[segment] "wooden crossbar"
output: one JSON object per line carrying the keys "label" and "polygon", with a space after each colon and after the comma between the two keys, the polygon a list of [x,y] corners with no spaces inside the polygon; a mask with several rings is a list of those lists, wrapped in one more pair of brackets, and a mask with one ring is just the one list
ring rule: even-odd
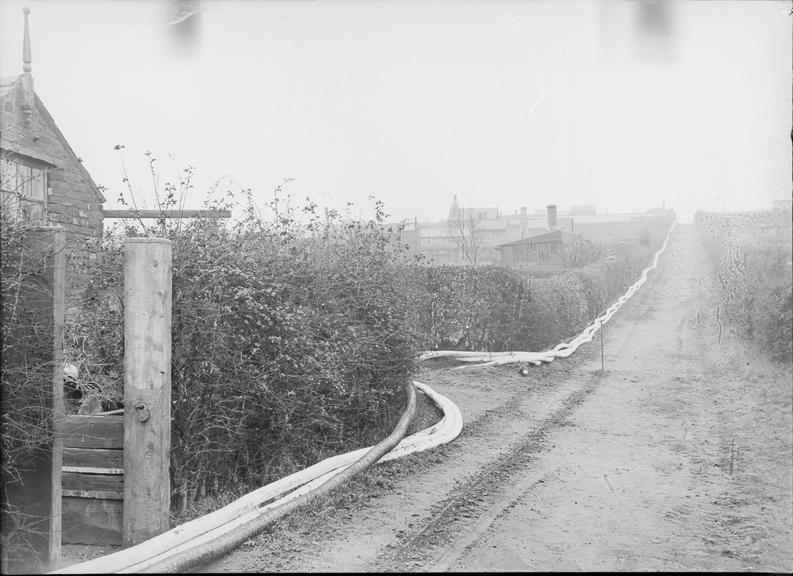
{"label": "wooden crossbar", "polygon": [[231,214],[230,210],[103,210],[103,218],[145,218],[149,219],[172,218],[192,218],[205,217],[230,218]]}

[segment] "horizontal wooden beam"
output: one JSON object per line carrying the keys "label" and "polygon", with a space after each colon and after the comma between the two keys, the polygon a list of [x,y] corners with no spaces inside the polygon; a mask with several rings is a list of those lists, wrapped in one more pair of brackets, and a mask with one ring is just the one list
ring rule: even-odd
{"label": "horizontal wooden beam", "polygon": [[92,490],[81,490],[65,489],[62,489],[62,496],[69,498],[83,498],[101,500],[123,500],[123,492],[102,491]]}
{"label": "horizontal wooden beam", "polygon": [[70,473],[90,474],[109,475],[124,475],[123,468],[92,467],[83,466],[62,466],[63,474]]}
{"label": "horizontal wooden beam", "polygon": [[200,218],[198,217],[230,218],[231,214],[230,210],[103,210],[103,218],[122,218],[126,219],[143,218],[149,219],[172,218]]}
{"label": "horizontal wooden beam", "polygon": [[[98,491],[104,493],[111,493],[115,495],[112,499],[123,499],[123,487],[124,479],[123,475],[115,475],[72,473],[64,473],[62,476],[62,486],[63,490],[83,492],[89,492]],[[107,496],[86,496],[88,497],[107,498]],[[75,494],[64,494],[64,496],[78,496]],[[81,494],[80,497],[86,497]]]}
{"label": "horizontal wooden beam", "polygon": [[99,449],[81,448],[65,447],[63,451],[63,466],[87,467],[92,468],[108,468],[123,469],[123,449]]}
{"label": "horizontal wooden beam", "polygon": [[111,449],[122,449],[124,444],[124,418],[119,416],[91,416],[73,415],[66,416],[63,427],[63,444],[65,448],[88,448]]}

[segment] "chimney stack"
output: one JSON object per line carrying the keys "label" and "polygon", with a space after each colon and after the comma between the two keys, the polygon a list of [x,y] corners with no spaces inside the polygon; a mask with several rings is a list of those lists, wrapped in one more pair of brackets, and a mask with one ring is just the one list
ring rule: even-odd
{"label": "chimney stack", "polygon": [[527,206],[526,208],[525,206],[520,208],[520,215],[523,217],[527,216]]}
{"label": "chimney stack", "polygon": [[547,214],[548,228],[553,229],[557,227],[557,209],[555,204],[548,204],[547,207]]}

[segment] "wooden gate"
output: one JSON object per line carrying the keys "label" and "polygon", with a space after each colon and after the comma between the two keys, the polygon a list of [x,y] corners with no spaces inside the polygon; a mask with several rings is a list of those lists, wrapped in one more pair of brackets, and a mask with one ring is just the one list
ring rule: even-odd
{"label": "wooden gate", "polygon": [[66,416],[63,393],[63,349],[65,290],[65,234],[59,227],[28,228],[23,238],[22,267],[24,288],[19,293],[19,304],[30,316],[14,338],[23,338],[32,327],[42,333],[42,344],[33,348],[36,355],[17,353],[13,360],[23,367],[32,363],[52,366],[52,392],[47,399],[53,413],[51,451],[30,463],[20,482],[2,486],[3,498],[28,523],[16,529],[21,545],[13,546],[6,541],[0,552],[0,571],[38,572],[59,567],[62,543],[77,544],[132,545],[167,531],[169,518],[171,263],[171,243],[164,239],[128,238],[125,250],[125,415]]}
{"label": "wooden gate", "polygon": [[122,519],[124,492],[123,450],[124,416],[108,415],[90,416],[67,416],[64,421],[63,431],[62,496],[62,543],[67,544],[87,544],[122,545]]}
{"label": "wooden gate", "polygon": [[125,333],[124,376],[124,415],[67,416],[63,418],[62,437],[63,452],[61,477],[62,543],[73,544],[134,545],[169,529],[170,487],[170,439],[171,399],[170,376],[171,350],[171,295],[172,249],[170,241],[157,238],[128,238],[125,242],[124,287]]}

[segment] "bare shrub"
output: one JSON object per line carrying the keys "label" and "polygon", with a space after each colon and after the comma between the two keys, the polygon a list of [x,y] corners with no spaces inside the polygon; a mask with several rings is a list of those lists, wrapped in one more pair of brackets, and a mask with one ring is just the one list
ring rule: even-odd
{"label": "bare shrub", "polygon": [[28,539],[33,534],[32,527],[39,529],[43,518],[31,518],[10,501],[9,490],[18,488],[26,473],[37,470],[51,445],[53,328],[51,324],[42,326],[36,313],[23,296],[41,288],[37,278],[45,265],[39,256],[27,249],[24,241],[25,229],[8,216],[7,210],[0,213],[0,244],[3,252],[0,267],[0,296],[2,300],[2,339],[0,411],[2,418],[0,425],[0,436],[2,440],[2,501],[0,507],[2,518],[2,551],[4,564],[26,557],[32,549]]}
{"label": "bare shrub", "polygon": [[[326,456],[376,442],[389,432],[403,405],[403,384],[415,368],[414,359],[420,345],[407,322],[410,315],[408,298],[400,288],[403,267],[411,265],[396,231],[387,229],[382,205],[377,202],[375,218],[365,221],[335,212],[321,218],[312,202],[291,209],[274,200],[266,209],[266,218],[250,200],[241,221],[230,225],[212,217],[148,227],[141,222],[128,224],[125,235],[163,234],[174,242],[172,334],[172,433],[171,473],[176,510],[183,513],[201,498],[244,485],[257,486],[309,465]],[[98,388],[107,405],[120,402],[118,380],[123,371],[123,313],[113,295],[123,293],[121,237],[109,233],[83,309],[72,314],[68,334],[70,359],[80,364],[81,376]]]}
{"label": "bare shrub", "polygon": [[793,280],[791,276],[791,226],[789,217],[781,218],[775,212],[719,214],[699,212],[695,218],[696,230],[709,257],[712,275],[718,280],[719,298],[724,318],[732,332],[745,339],[753,341],[774,359],[788,362],[793,361]]}

